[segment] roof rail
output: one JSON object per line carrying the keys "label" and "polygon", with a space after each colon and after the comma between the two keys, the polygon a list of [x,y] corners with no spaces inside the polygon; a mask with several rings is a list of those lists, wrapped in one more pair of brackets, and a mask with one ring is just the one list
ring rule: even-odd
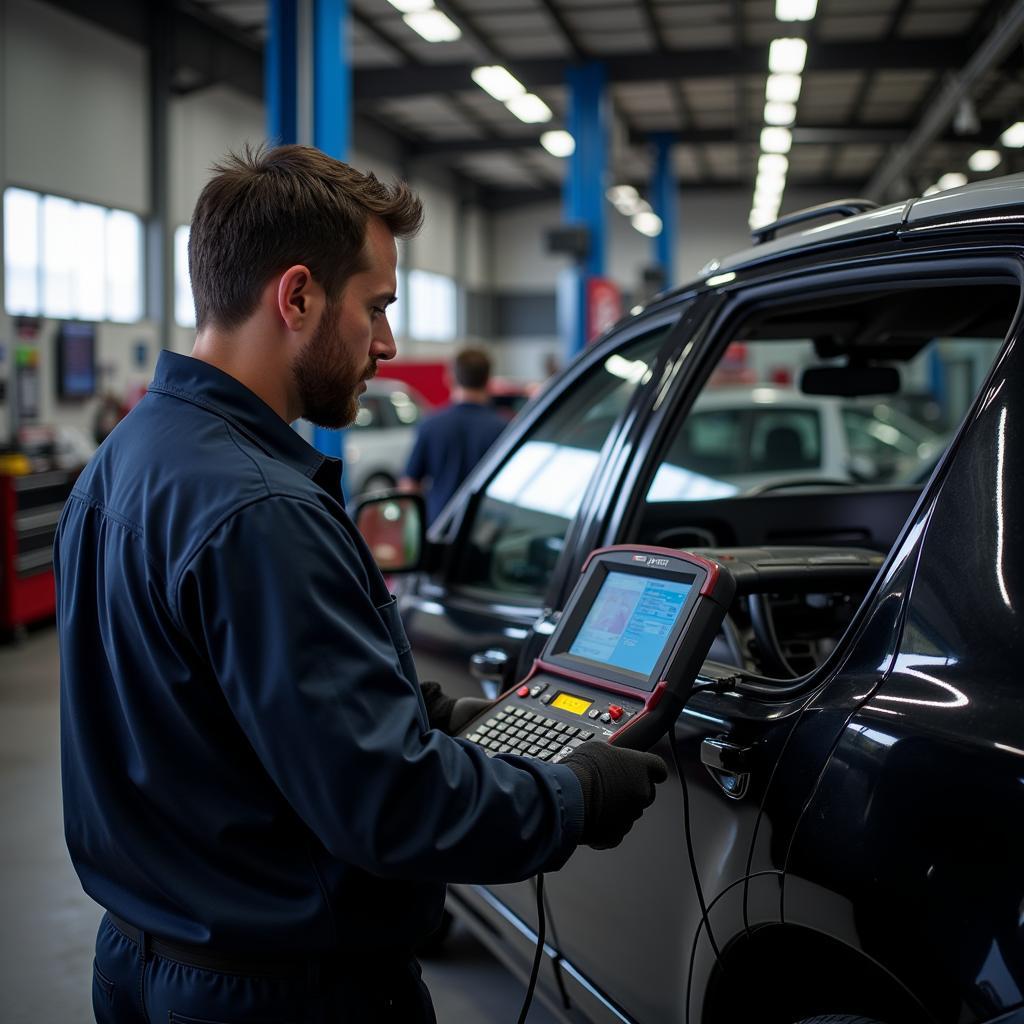
{"label": "roof rail", "polygon": [[774,239],[778,231],[784,228],[833,215],[848,217],[878,208],[879,203],[863,198],[845,198],[824,203],[789,214],[765,226],[752,230],[751,234],[755,245]]}

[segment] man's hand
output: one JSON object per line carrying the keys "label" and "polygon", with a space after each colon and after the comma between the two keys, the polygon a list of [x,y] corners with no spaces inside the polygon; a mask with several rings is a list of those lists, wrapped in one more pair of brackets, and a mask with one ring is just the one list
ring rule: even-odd
{"label": "man's hand", "polygon": [[421,691],[426,705],[430,727],[454,736],[470,721],[486,708],[493,703],[483,698],[466,697],[457,699],[449,698],[442,690],[439,683],[431,681],[421,683]]}
{"label": "man's hand", "polygon": [[580,745],[562,763],[575,772],[583,791],[584,803],[584,827],[580,842],[596,849],[608,849],[618,845],[642,813],[654,800],[656,785],[667,780],[667,768],[663,760],[656,755],[612,746],[604,742],[592,741]]}

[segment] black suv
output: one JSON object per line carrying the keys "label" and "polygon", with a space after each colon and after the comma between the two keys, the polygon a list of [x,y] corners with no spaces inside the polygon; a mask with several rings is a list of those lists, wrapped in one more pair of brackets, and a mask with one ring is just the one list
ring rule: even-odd
{"label": "black suv", "polygon": [[[582,848],[547,882],[548,942],[538,992],[565,1021],[715,1024],[865,1018],[886,1023],[1024,1021],[1024,680],[1022,633],[1024,378],[1020,309],[1024,271],[1024,174],[879,209],[857,200],[804,213],[798,231],[778,238],[783,221],[760,232],[752,249],[706,267],[701,281],[654,299],[589,348],[521,413],[432,527],[420,571],[401,580],[401,603],[420,672],[453,693],[498,692],[525,675],[555,623],[588,552],[610,544],[639,543],[699,551],[734,566],[739,592],[701,676],[726,682],[720,691],[695,694],[658,750],[676,775],[619,848],[601,853]],[[517,975],[527,975],[537,927],[533,884],[452,886],[447,904]]]}

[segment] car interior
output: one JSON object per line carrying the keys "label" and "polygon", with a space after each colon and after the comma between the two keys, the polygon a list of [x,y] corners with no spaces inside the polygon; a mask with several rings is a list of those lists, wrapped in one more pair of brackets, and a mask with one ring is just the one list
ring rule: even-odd
{"label": "car interior", "polygon": [[[948,444],[980,390],[1014,318],[1021,294],[1017,282],[991,282],[957,286],[898,288],[834,296],[755,311],[732,333],[731,340],[748,346],[756,380],[778,382],[785,358],[795,390],[900,406],[933,434],[934,442],[922,442],[896,478],[888,463],[877,474],[861,471],[816,478],[801,467],[807,457],[793,431],[771,444],[775,478],[721,497],[705,486],[700,497],[666,501],[664,489],[636,502],[627,535],[635,542],[696,551],[723,560],[735,573],[739,589],[725,626],[711,651],[711,659],[784,683],[816,670],[834,649],[897,539]],[[677,411],[676,424],[662,436],[661,456],[653,461],[652,477],[668,457],[680,457],[678,439],[685,430],[691,404]],[[925,386],[942,396],[937,408],[924,409],[914,398]],[[705,394],[715,388],[721,364],[705,381]],[[698,463],[672,469],[683,474],[707,468]],[[888,424],[881,418],[876,428],[884,441]]]}

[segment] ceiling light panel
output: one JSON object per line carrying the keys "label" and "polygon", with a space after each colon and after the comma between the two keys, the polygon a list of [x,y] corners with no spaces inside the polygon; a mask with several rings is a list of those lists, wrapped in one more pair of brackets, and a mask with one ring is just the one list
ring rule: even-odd
{"label": "ceiling light panel", "polygon": [[540,138],[541,146],[554,157],[565,158],[573,154],[575,150],[575,140],[570,132],[562,130],[551,130],[543,133]]}
{"label": "ceiling light panel", "polygon": [[514,97],[506,102],[506,108],[524,123],[544,123],[552,119],[552,110],[538,97],[530,92]]}
{"label": "ceiling light panel", "polygon": [[769,75],[766,84],[765,95],[767,100],[773,102],[780,102],[795,103],[799,100],[802,82],[800,75],[779,73]]}
{"label": "ceiling light panel", "polygon": [[810,21],[816,14],[817,0],[776,0],[775,14],[778,20],[790,22],[803,21]]}
{"label": "ceiling light panel", "polygon": [[491,66],[481,66],[473,69],[471,76],[475,83],[492,97],[500,102],[506,102],[516,96],[526,94],[525,86],[520,82],[503,66],[493,65]]}
{"label": "ceiling light panel", "polygon": [[769,71],[774,74],[783,74],[787,73],[800,74],[803,70],[806,58],[807,45],[805,40],[798,38],[778,38],[771,42],[769,50]]}
{"label": "ceiling light panel", "polygon": [[1020,148],[1024,147],[1024,122],[1018,121],[1003,132],[999,140],[1003,146],[1011,148]]}
{"label": "ceiling light panel", "polygon": [[977,150],[969,159],[968,162],[969,169],[976,172],[987,172],[996,168],[1002,162],[1002,156],[998,150],[990,149]]}
{"label": "ceiling light panel", "polygon": [[434,9],[428,9],[411,13],[403,14],[403,20],[407,25],[428,42],[434,43],[455,41],[461,38],[461,29],[441,11]]}

